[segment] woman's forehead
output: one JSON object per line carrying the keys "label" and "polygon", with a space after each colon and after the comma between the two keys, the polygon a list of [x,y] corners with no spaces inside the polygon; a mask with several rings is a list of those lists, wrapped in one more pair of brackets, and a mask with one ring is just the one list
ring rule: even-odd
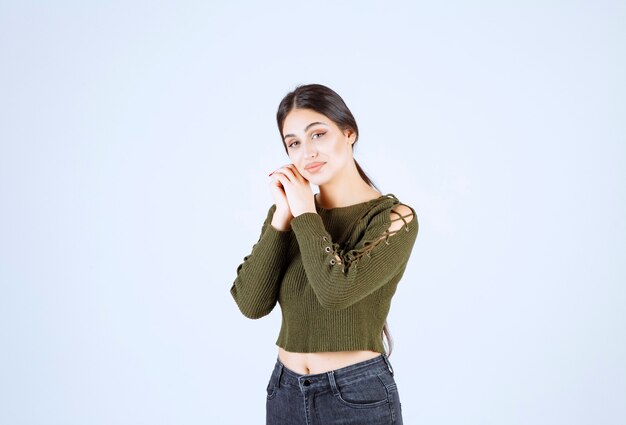
{"label": "woman's forehead", "polygon": [[324,115],[308,109],[306,110],[292,110],[287,116],[284,123],[283,130],[285,134],[304,132],[314,125],[318,124],[320,125],[333,126],[333,122]]}

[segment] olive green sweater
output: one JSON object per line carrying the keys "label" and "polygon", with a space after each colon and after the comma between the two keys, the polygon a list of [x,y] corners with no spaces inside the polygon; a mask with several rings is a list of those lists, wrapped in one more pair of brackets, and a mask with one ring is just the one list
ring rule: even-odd
{"label": "olive green sweater", "polygon": [[401,203],[392,193],[376,199],[348,206],[328,209],[316,205],[317,213],[307,212],[293,218],[288,231],[280,231],[271,225],[276,205],[270,206],[258,240],[236,270],[237,275],[230,291],[240,310],[246,317],[257,319],[269,314],[278,302],[282,311],[282,324],[276,344],[290,352],[305,352],[371,350],[383,353],[382,329],[390,307],[392,297],[407,265],[418,231],[417,216],[413,208],[403,203],[412,213],[401,215],[395,207]]}

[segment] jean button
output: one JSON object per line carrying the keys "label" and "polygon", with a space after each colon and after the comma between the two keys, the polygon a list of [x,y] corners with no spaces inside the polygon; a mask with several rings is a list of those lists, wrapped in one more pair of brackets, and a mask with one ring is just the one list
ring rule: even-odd
{"label": "jean button", "polygon": [[303,385],[305,386],[309,386],[310,385],[310,381],[307,379],[303,381]]}

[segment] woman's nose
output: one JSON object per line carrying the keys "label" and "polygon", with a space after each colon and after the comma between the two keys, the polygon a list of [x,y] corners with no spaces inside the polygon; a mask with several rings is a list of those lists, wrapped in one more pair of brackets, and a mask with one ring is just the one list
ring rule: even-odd
{"label": "woman's nose", "polygon": [[305,156],[309,157],[310,156],[314,157],[316,155],[317,151],[316,147],[314,143],[305,143],[304,147],[305,151]]}

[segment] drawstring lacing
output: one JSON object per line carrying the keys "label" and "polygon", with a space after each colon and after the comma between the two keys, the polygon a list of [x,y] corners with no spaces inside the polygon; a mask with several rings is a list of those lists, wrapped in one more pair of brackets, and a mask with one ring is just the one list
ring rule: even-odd
{"label": "drawstring lacing", "polygon": [[[407,232],[409,231],[408,221],[405,218],[413,216],[413,211],[407,215],[403,215],[392,209],[390,211],[399,217],[389,220],[393,223],[399,220],[403,220],[404,226],[395,230],[386,229],[382,236],[365,241],[363,248],[350,250],[342,259],[341,252],[341,248],[339,244],[330,242],[327,236],[322,236],[322,240],[326,244],[323,249],[327,253],[332,253],[333,258],[328,261],[331,266],[344,264],[343,271],[345,274],[352,264],[355,268],[360,260],[364,255],[371,259],[371,251],[383,241],[386,245],[390,245],[389,238],[403,229]],[[400,205],[409,206],[402,203],[397,203]]]}

